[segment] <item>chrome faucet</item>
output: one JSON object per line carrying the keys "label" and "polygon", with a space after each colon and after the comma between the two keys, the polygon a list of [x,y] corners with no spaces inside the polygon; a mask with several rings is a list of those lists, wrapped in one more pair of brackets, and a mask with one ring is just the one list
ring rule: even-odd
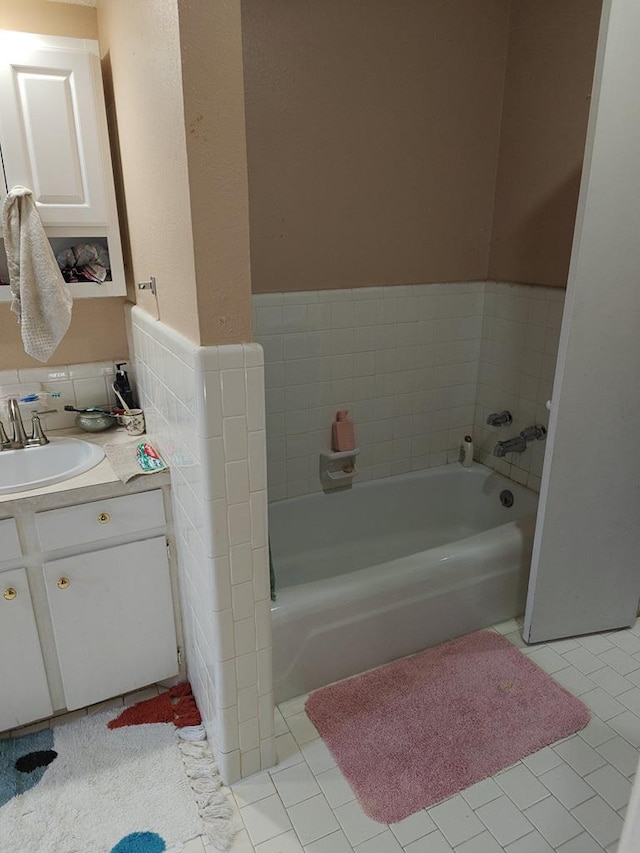
{"label": "chrome faucet", "polygon": [[520,453],[524,451],[530,441],[537,440],[543,440],[546,436],[546,428],[540,424],[535,424],[522,430],[518,436],[497,443],[493,451],[493,455],[497,457],[503,457],[508,453],[515,452]]}
{"label": "chrome faucet", "polygon": [[9,421],[12,428],[12,438],[9,439],[1,423],[0,424],[0,450],[15,449],[22,449],[35,446],[42,446],[48,444],[49,440],[46,436],[43,430],[38,413],[34,412],[32,415],[32,432],[31,437],[27,437],[18,403],[16,399],[12,398],[8,402]]}
{"label": "chrome faucet", "polygon": [[27,444],[28,439],[25,431],[19,407],[16,399],[12,398],[8,401],[9,422],[14,432],[10,441],[10,445],[11,449],[17,449],[24,448]]}
{"label": "chrome faucet", "polygon": [[503,457],[508,453],[514,452],[521,453],[526,449],[527,443],[526,439],[521,435],[517,436],[507,440],[498,442],[494,448],[493,455],[497,457]]}
{"label": "chrome faucet", "polygon": [[10,448],[11,442],[7,435],[2,421],[0,421],[0,451]]}

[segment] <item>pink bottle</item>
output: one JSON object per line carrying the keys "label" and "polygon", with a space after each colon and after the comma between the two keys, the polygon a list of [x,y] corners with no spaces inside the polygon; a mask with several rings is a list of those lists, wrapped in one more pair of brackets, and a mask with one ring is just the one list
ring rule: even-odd
{"label": "pink bottle", "polygon": [[355,439],[354,424],[347,416],[349,410],[338,410],[336,418],[332,425],[332,451],[339,452],[349,451],[355,449]]}

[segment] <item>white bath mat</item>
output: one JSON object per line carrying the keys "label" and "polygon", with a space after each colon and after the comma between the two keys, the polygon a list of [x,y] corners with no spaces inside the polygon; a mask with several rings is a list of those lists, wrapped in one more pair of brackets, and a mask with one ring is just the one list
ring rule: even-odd
{"label": "white bath mat", "polygon": [[225,796],[206,740],[184,741],[172,723],[153,723],[110,729],[106,725],[118,715],[112,710],[19,738],[0,740],[0,851],[15,853],[158,853],[180,851],[186,841],[206,833],[218,850],[228,849],[236,829],[229,820],[233,812]]}

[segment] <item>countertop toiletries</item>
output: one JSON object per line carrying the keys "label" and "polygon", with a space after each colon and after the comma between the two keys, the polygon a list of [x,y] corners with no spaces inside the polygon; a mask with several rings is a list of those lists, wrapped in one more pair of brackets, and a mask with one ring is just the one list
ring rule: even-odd
{"label": "countertop toiletries", "polygon": [[124,398],[119,391],[114,381],[112,388],[125,413],[126,414],[130,414],[131,410]]}
{"label": "countertop toiletries", "polygon": [[123,399],[125,403],[125,407],[134,408],[135,406],[132,389],[131,389],[127,373],[123,368],[126,362],[116,363],[116,374],[114,384],[114,390],[116,390],[118,397]]}
{"label": "countertop toiletries", "polygon": [[463,441],[460,446],[459,459],[459,463],[465,468],[471,468],[473,461],[473,443],[471,435],[465,435]]}
{"label": "countertop toiletries", "polygon": [[109,429],[114,426],[117,418],[109,413],[99,410],[90,411],[86,410],[77,413],[75,419],[75,425],[84,431],[89,432],[100,432]]}
{"label": "countertop toiletries", "polygon": [[355,437],[354,424],[348,417],[348,410],[338,410],[336,418],[332,426],[332,451],[339,452],[349,451],[355,449]]}

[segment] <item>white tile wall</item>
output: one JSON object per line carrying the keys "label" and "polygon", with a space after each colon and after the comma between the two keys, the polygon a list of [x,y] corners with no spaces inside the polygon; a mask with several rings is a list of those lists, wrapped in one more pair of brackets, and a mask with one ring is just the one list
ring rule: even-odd
{"label": "white tile wall", "polygon": [[[54,411],[42,416],[41,421],[46,430],[59,429],[73,426],[75,413],[63,411],[65,405],[80,407],[114,405],[117,401],[111,387],[115,377],[115,363],[127,360],[123,358],[116,358],[112,361],[76,364],[0,371],[0,398],[17,395],[23,396],[35,392],[49,392],[53,395],[33,404],[20,404],[25,421],[31,411]],[[133,376],[127,363],[126,369],[133,383]]]}
{"label": "white tile wall", "polygon": [[[565,294],[564,289],[487,281],[486,286],[474,431],[476,459],[507,476],[538,491],[546,442],[534,441],[520,454],[512,453],[501,459],[491,455],[496,442],[516,435],[525,427],[538,422],[547,427],[549,413],[544,403],[551,398]],[[509,409],[515,419],[512,425],[497,428],[487,426],[486,418],[489,413]]]}
{"label": "white tile wall", "polygon": [[179,561],[180,591],[188,673],[224,779],[227,783],[272,765],[275,761],[273,721],[269,571],[268,561],[263,356],[259,344],[198,347],[137,308],[131,310],[133,347],[140,400],[149,426],[171,466],[172,496]]}
{"label": "white tile wall", "polygon": [[[544,443],[529,447],[522,455],[499,460],[490,455],[496,441],[513,435],[535,421],[547,424],[545,401],[549,398],[556,357],[564,290],[489,282],[470,282],[254,295],[254,327],[265,354],[268,478],[271,501],[319,490],[318,453],[330,445],[331,424],[338,408],[348,408],[356,426],[356,441],[361,450],[357,467],[360,481],[456,461],[463,434],[473,432],[478,459],[538,489]],[[485,424],[487,413],[510,407],[516,422],[498,432]]]}
{"label": "white tile wall", "polygon": [[254,300],[256,338],[264,347],[265,361],[269,493],[272,500],[319,490],[318,451],[330,446],[331,427],[337,408],[348,408],[356,426],[356,441],[362,452],[358,459],[358,476],[360,481],[446,463],[457,457],[460,440],[472,427],[477,383],[484,294],[484,282],[384,287],[257,295]]}

